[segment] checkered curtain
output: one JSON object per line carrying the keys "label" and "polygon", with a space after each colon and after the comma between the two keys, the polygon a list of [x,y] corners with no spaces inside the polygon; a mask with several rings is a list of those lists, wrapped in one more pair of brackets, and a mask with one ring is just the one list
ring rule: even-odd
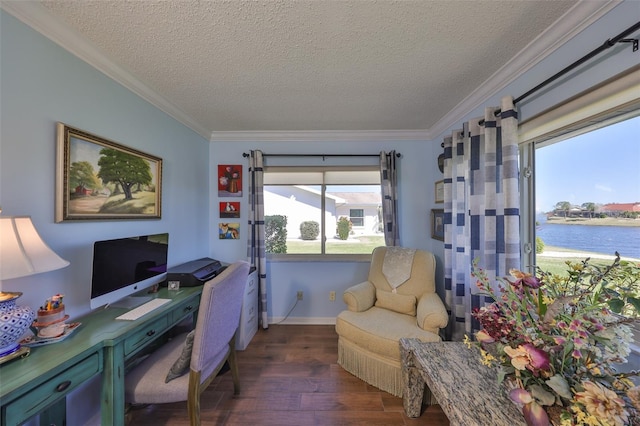
{"label": "checkered curtain", "polygon": [[249,264],[257,269],[259,280],[259,311],[260,319],[263,329],[267,329],[269,325],[268,320],[266,270],[265,240],[263,184],[264,180],[263,163],[263,155],[260,150],[250,151],[249,164],[249,216],[248,221],[249,229],[248,246],[247,253]]}
{"label": "checkered curtain", "polygon": [[397,183],[396,160],[396,150],[386,153],[381,150],[380,155],[381,187],[383,224],[385,242],[385,246],[400,246],[399,233],[397,218]]}
{"label": "checkered curtain", "polygon": [[470,336],[481,327],[471,315],[472,311],[492,301],[478,294],[476,284],[470,274],[473,260],[477,258],[479,266],[485,270],[492,283],[496,277],[506,276],[510,268],[520,268],[519,207],[520,203],[519,184],[517,130],[517,114],[511,97],[502,98],[499,117],[494,116],[498,107],[485,109],[484,124],[479,118],[463,124],[463,129],[453,132],[452,136],[444,139],[445,155],[444,203],[445,217],[445,302],[451,314],[447,336],[452,340],[462,340],[465,334]]}

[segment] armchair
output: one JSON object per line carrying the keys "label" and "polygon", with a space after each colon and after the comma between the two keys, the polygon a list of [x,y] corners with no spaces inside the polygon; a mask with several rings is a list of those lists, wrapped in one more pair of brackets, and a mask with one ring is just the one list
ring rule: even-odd
{"label": "armchair", "polygon": [[416,338],[426,342],[441,341],[439,330],[447,326],[448,318],[446,308],[435,290],[435,258],[431,252],[397,247],[378,247],[373,251],[368,280],[348,288],[342,295],[348,309],[339,314],[336,320],[336,331],[338,335],[338,364],[347,371],[368,383],[395,396],[402,397],[402,378],[399,339],[403,337]]}

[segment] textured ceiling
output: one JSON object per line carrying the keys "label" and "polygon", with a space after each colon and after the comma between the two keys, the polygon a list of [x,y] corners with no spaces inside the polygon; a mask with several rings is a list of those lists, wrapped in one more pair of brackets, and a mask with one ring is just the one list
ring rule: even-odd
{"label": "textured ceiling", "polygon": [[271,0],[263,1],[135,1],[40,1],[46,9],[88,40],[110,59],[171,103],[202,128],[212,132],[247,131],[292,131],[335,130],[357,131],[429,129],[573,6],[578,0],[476,1],[435,0],[413,1],[374,0],[314,1]]}

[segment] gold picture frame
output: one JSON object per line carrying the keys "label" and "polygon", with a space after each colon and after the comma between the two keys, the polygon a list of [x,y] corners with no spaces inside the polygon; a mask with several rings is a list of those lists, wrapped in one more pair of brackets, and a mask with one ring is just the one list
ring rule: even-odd
{"label": "gold picture frame", "polygon": [[162,159],[61,123],[57,123],[57,149],[55,221],[133,219],[161,219]]}
{"label": "gold picture frame", "polygon": [[441,180],[434,183],[434,193],[435,203],[444,203],[444,180]]}

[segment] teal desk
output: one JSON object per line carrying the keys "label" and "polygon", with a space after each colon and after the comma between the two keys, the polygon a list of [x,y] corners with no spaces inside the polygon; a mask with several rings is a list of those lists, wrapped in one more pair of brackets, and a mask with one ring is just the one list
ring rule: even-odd
{"label": "teal desk", "polygon": [[198,309],[202,286],[183,288],[176,292],[162,288],[156,296],[173,300],[136,321],[114,320],[127,309],[111,307],[94,311],[72,321],[83,323],[69,337],[62,341],[48,345],[32,348],[29,357],[13,360],[0,366],[0,424],[8,426],[19,425],[40,412],[40,425],[64,424],[66,417],[66,395],[83,383],[102,373],[101,402],[101,425],[124,426],[124,383],[126,362],[155,341],[175,325],[190,316],[194,318]]}

